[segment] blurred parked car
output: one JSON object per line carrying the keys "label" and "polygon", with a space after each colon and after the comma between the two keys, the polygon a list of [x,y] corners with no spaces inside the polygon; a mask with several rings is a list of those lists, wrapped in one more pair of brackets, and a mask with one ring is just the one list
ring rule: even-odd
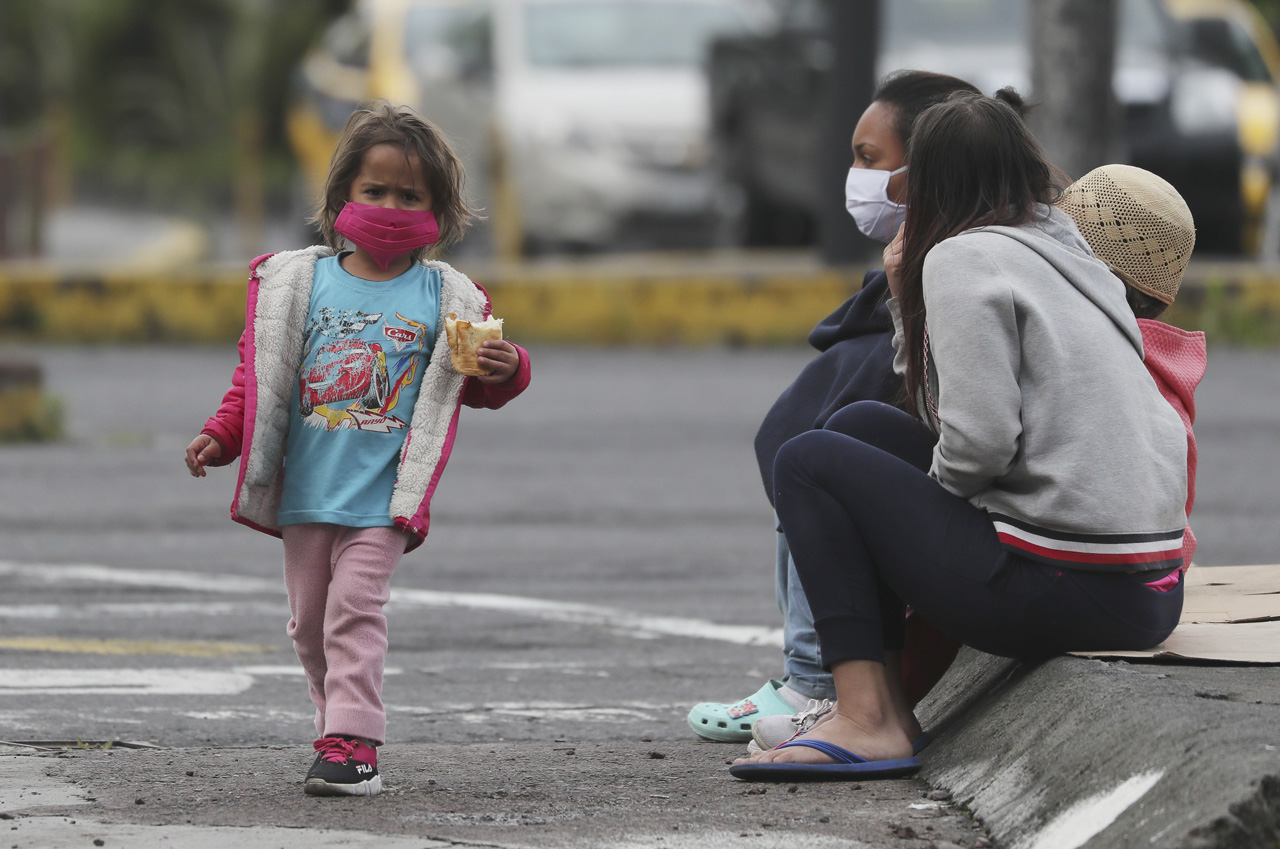
{"label": "blurred parked car", "polygon": [[1240,195],[1243,218],[1243,246],[1246,252],[1272,259],[1280,258],[1280,88],[1280,48],[1271,30],[1256,8],[1243,0],[1165,0],[1170,12],[1183,30],[1186,47],[1194,58],[1231,75],[1221,81],[1220,101],[1235,105],[1235,123],[1243,160],[1240,172]]}
{"label": "blurred parked car", "polygon": [[492,219],[497,248],[600,247],[640,234],[681,236],[710,230],[714,198],[708,168],[708,98],[702,62],[711,38],[760,28],[769,10],[758,0],[357,0],[351,13],[334,24],[322,44],[306,58],[300,72],[300,95],[290,120],[292,142],[314,187],[322,180],[339,129],[357,102],[377,96],[412,105],[443,128],[466,164],[473,193]]}
{"label": "blurred parked car", "polygon": [[[824,0],[781,0],[777,26],[768,33],[720,39],[713,43],[709,66],[714,146],[721,164],[722,232],[727,240],[745,244],[805,243],[814,237],[813,212],[819,191],[840,192],[840,186],[820,187],[815,183],[813,147],[820,120],[821,91],[832,59]],[[1186,198],[1198,225],[1197,247],[1210,252],[1238,252],[1245,246],[1246,206],[1257,201],[1243,183],[1253,179],[1237,120],[1240,79],[1232,72],[1191,56],[1181,31],[1160,0],[1120,0],[1114,89],[1123,112],[1122,147],[1127,161],[1166,177]],[[990,93],[1007,84],[1030,94],[1029,19],[1026,0],[895,0],[883,3],[878,73],[912,67],[955,75]],[[1275,147],[1255,160],[1274,173]]]}

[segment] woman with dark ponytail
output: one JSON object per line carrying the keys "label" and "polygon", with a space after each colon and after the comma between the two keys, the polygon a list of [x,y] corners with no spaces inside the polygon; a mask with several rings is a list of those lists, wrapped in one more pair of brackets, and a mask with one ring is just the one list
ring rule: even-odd
{"label": "woman with dark ponytail", "polygon": [[907,147],[906,225],[884,252],[895,327],[895,370],[904,376],[903,409],[872,401],[853,404],[829,419],[825,430],[800,434],[781,447],[774,468],[775,504],[813,613],[824,664],[831,670],[838,699],[835,711],[792,742],[731,766],[733,775],[750,780],[861,779],[908,774],[920,767],[912,752],[922,733],[904,695],[899,669],[906,605],[953,639],[995,655],[1034,658],[1072,650],[1150,648],[1172,633],[1181,613],[1181,583],[1166,592],[1160,579],[1180,568],[1186,482],[1186,432],[1143,366],[1141,334],[1120,281],[1092,253],[1066,214],[1053,206],[1062,188],[1018,114],[1017,94],[1005,90],[996,98],[962,92],[920,114]]}
{"label": "woman with dark ponytail", "polygon": [[[886,303],[888,292],[886,272],[878,268],[867,272],[862,289],[817,325],[807,340],[818,353],[774,403],[759,427],[754,444],[764,489],[772,502],[774,457],[788,439],[806,431],[823,427],[832,415],[849,404],[864,400],[895,401],[902,391],[901,377],[894,372],[893,325]],[[737,702],[700,702],[688,714],[688,726],[701,737],[721,742],[751,742],[769,749],[793,735],[800,722],[835,696],[830,674],[823,668],[809,607],[781,531],[776,538],[775,589],[783,621],[783,672]],[[914,121],[923,111],[959,91],[978,93],[972,84],[951,76],[919,70],[898,70],[882,79],[852,133],[852,159],[845,186],[846,205],[859,230],[883,244],[892,240],[904,221],[907,177],[903,167]],[[927,662],[912,665],[913,677],[921,679],[920,692],[944,669],[954,655],[954,646],[929,644]],[[911,634],[927,633],[924,624],[916,618]]]}
{"label": "woman with dark ponytail", "polygon": [[[921,213],[914,217],[915,226],[902,232],[902,239],[886,249],[890,288],[896,296],[904,335],[914,341],[923,338],[925,314],[921,281],[927,253],[936,244],[967,229],[989,225],[1020,226],[1035,217],[1038,206],[1055,205],[1066,182],[1041,156],[1037,145],[1023,122],[992,121],[969,132],[977,136],[970,143],[989,154],[978,162],[962,161],[958,157],[941,156],[913,165],[913,182],[907,187],[908,202],[921,204]],[[898,351],[905,355],[904,400],[907,411],[917,413],[916,397],[928,397],[922,390],[924,345],[911,343]],[[967,117],[958,115],[940,116],[923,127],[932,137],[918,144],[945,150],[953,132],[958,132]],[[1013,88],[1003,88],[992,98],[973,107],[999,111],[998,101],[1021,115],[1024,108],[1021,96]],[[1008,160],[996,152],[1008,152]],[[889,258],[896,254],[900,263]]]}

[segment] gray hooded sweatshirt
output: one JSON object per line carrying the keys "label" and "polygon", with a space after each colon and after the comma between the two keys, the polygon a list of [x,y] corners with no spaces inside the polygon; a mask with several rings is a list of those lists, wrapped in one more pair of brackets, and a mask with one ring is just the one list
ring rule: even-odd
{"label": "gray hooded sweatshirt", "polygon": [[[966,231],[931,248],[922,271],[927,321],[927,394],[920,409],[939,436],[929,474],[945,488],[988,512],[1005,546],[1022,555],[1070,568],[1129,571],[1164,570],[1180,564],[1187,489],[1186,436],[1182,423],[1143,364],[1142,334],[1125,298],[1124,284],[1096,259],[1068,216],[1056,208],[1042,207],[1036,219],[1019,227],[992,226]],[[895,324],[896,370],[906,371],[899,303],[889,301]]]}

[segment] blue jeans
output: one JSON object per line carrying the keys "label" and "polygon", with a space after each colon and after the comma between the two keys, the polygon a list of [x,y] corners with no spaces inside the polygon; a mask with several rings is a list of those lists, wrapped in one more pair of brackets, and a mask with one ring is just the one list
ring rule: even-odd
{"label": "blue jeans", "polygon": [[794,560],[791,556],[785,535],[779,530],[777,534],[776,586],[777,601],[783,617],[784,683],[810,699],[835,699],[835,692],[831,674],[823,668],[818,639],[811,610],[798,576]]}

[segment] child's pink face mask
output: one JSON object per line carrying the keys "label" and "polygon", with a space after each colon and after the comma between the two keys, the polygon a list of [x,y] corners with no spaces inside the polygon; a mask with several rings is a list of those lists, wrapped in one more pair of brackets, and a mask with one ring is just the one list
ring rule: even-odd
{"label": "child's pink face mask", "polygon": [[406,255],[419,248],[435,244],[439,238],[439,228],[432,210],[406,210],[386,208],[353,202],[347,202],[336,219],[334,228],[354,244],[366,251],[378,266],[384,270],[398,257]]}

